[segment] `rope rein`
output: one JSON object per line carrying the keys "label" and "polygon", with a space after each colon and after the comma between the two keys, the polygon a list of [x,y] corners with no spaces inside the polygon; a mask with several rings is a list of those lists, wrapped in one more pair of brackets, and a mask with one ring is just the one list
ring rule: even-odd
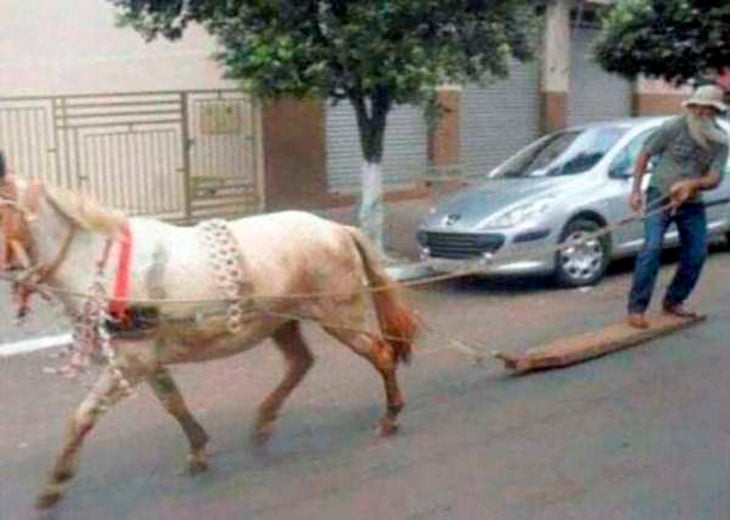
{"label": "rope rein", "polygon": [[[653,215],[674,207],[672,203],[666,203],[658,207],[641,213],[631,214],[594,232],[588,233],[575,240],[556,244],[534,250],[534,256],[542,256],[574,247],[594,239],[607,235],[616,230],[637,220],[644,220]],[[393,289],[391,285],[380,285],[382,286],[364,287],[357,292],[318,291],[283,294],[257,294],[245,295],[248,301],[329,298],[345,297],[360,293],[367,294]],[[408,281],[399,282],[398,286],[404,288],[418,287],[458,278],[481,272],[486,264],[493,260],[493,255],[488,258],[482,258],[465,262],[465,267],[453,272],[430,276]],[[226,298],[175,299],[159,298],[143,298],[129,299],[128,304],[147,305],[204,304],[227,303],[241,301],[237,291],[228,291],[231,286],[227,284]],[[23,283],[33,289],[63,295],[69,297],[86,299],[91,296],[88,292],[74,291],[44,283],[36,283],[28,281]],[[7,273],[0,272],[0,279],[14,283],[18,281],[17,277]],[[514,254],[500,257],[500,261],[523,259]]]}
{"label": "rope rein", "polygon": [[[392,285],[365,287],[358,291],[342,292],[311,292],[282,295],[253,294],[245,295],[240,252],[228,230],[225,221],[214,220],[200,223],[202,238],[209,250],[209,256],[220,287],[226,296],[222,298],[190,299],[129,299],[127,305],[203,304],[228,303],[227,327],[232,334],[239,331],[246,318],[256,316],[266,316],[316,322],[325,327],[356,331],[387,340],[402,340],[403,338],[381,333],[377,334],[359,328],[337,323],[324,322],[308,316],[272,311],[255,302],[298,299],[332,298],[362,294],[369,294],[392,289]],[[114,371],[115,377],[126,391],[128,384],[117,368],[108,333],[101,327],[94,327],[92,321],[99,323],[98,318],[104,315],[105,292],[99,276],[88,292],[72,291],[44,283],[22,282],[34,290],[85,299],[90,310],[86,319],[74,316],[74,339],[87,349],[95,338],[100,344],[102,353]],[[643,211],[631,214],[597,230],[570,241],[556,244],[534,250],[533,255],[553,254],[604,236],[637,220],[642,220],[669,209],[676,209],[673,203],[667,202],[654,208],[645,207]],[[427,351],[433,353],[445,350],[451,350],[470,358],[480,366],[489,355],[483,347],[445,335],[416,315],[420,325],[432,335],[441,337],[445,342],[445,346]],[[453,272],[398,283],[398,287],[420,287],[481,272],[486,264],[492,261],[493,255],[466,262],[464,268]],[[0,279],[17,283],[17,279],[11,275],[0,272]],[[516,254],[501,256],[500,261],[518,259]],[[74,371],[82,368],[72,361]],[[91,315],[98,319],[89,321]],[[244,309],[243,300],[248,303]]]}

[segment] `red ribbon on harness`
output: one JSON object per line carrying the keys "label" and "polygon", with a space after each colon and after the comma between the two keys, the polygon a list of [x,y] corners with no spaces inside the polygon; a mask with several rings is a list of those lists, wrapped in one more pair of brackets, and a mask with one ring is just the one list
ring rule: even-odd
{"label": "red ribbon on harness", "polygon": [[128,223],[124,223],[122,230],[118,258],[117,269],[114,282],[113,293],[113,297],[110,301],[109,306],[109,314],[116,319],[123,320],[128,316],[128,300],[130,289],[130,279],[132,240],[131,232]]}

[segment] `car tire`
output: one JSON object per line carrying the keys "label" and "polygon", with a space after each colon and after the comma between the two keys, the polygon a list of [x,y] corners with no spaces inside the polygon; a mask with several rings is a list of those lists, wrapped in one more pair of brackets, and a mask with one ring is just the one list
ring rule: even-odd
{"label": "car tire", "polygon": [[[577,287],[593,285],[599,282],[605,274],[609,262],[610,252],[610,237],[606,234],[589,239],[587,243],[571,247],[562,248],[555,253],[555,271],[554,275],[557,283],[564,287]],[[583,237],[597,232],[602,226],[594,220],[583,218],[577,218],[568,222],[561,234],[560,244],[565,244],[571,241],[579,240]]]}

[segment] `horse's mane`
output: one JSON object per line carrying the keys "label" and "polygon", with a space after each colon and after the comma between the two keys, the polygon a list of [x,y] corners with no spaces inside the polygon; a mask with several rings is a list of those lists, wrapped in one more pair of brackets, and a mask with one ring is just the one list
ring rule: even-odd
{"label": "horse's mane", "polygon": [[84,229],[110,235],[114,235],[120,232],[127,218],[121,211],[103,207],[98,202],[87,196],[58,186],[44,185],[43,190],[47,200],[62,214]]}

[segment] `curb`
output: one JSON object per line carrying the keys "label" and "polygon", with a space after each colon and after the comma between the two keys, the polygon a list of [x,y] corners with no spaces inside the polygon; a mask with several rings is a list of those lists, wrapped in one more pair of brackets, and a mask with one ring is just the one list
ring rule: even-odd
{"label": "curb", "polygon": [[72,340],[71,332],[60,335],[39,337],[17,342],[0,344],[0,359],[9,357],[15,355],[24,354],[46,349],[65,346],[71,344]]}
{"label": "curb", "polygon": [[412,280],[428,276],[431,274],[430,270],[422,263],[413,263],[409,264],[404,264],[386,267],[386,271],[391,277],[397,281],[403,281]]}

